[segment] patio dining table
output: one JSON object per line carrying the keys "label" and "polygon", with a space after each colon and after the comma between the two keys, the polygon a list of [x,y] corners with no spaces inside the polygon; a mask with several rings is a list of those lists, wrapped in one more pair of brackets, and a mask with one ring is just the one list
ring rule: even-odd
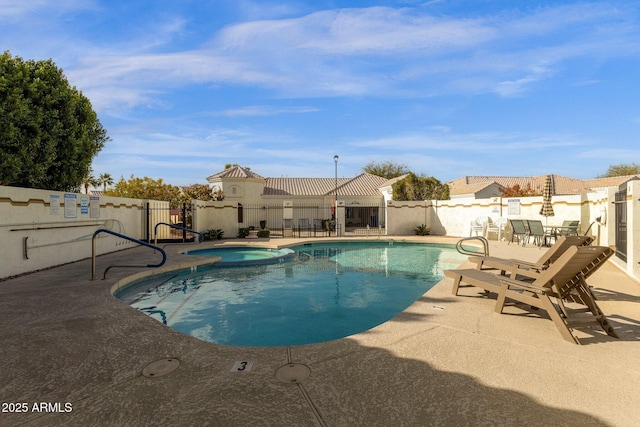
{"label": "patio dining table", "polygon": [[576,226],[551,225],[544,225],[545,233],[546,234],[545,239],[550,238],[557,240],[558,235],[578,235]]}

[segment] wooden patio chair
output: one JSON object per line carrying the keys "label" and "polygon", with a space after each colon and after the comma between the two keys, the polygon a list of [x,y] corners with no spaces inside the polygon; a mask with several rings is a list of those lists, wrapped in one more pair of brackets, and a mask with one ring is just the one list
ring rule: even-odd
{"label": "wooden patio chair", "polygon": [[535,262],[531,262],[515,259],[508,259],[496,257],[484,256],[475,256],[469,257],[469,261],[476,264],[478,270],[499,270],[502,275],[507,274],[514,278],[518,275],[535,278],[552,263],[558,259],[566,250],[573,246],[589,246],[593,241],[592,236],[560,236],[554,244]]}
{"label": "wooden patio chair", "polygon": [[[572,246],[567,250],[532,282],[527,282],[475,269],[446,270],[445,275],[455,280],[452,291],[455,296],[462,282],[499,294],[494,308],[497,313],[503,313],[508,300],[546,311],[555,324],[564,339],[580,345],[578,338],[573,335],[572,330],[583,327],[600,326],[608,335],[619,338],[599,307],[585,281],[586,277],[591,275],[615,253],[615,249],[611,247],[593,246]],[[578,308],[574,308],[576,300],[575,295],[579,296]]]}

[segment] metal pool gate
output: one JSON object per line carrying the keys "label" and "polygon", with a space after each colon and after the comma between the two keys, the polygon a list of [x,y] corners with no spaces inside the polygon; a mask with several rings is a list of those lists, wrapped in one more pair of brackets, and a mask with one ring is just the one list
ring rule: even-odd
{"label": "metal pool gate", "polygon": [[356,204],[345,206],[345,223],[344,225],[345,235],[380,235],[385,234],[385,206],[383,202],[380,204]]}
{"label": "metal pool gate", "polygon": [[625,182],[619,186],[619,191],[615,193],[615,234],[616,256],[626,262],[627,260],[627,203],[626,199],[627,193],[627,183]]}
{"label": "metal pool gate", "polygon": [[[153,241],[155,237],[161,242],[179,242],[194,241],[194,234],[188,233],[184,230],[172,228],[168,226],[163,226],[162,223],[174,225],[190,229],[192,228],[192,222],[191,205],[183,204],[180,209],[170,207],[168,202],[155,202],[147,202],[145,208],[145,236],[142,240],[149,242]],[[154,230],[157,230],[157,236],[154,235]],[[156,228],[159,223],[160,225]]]}

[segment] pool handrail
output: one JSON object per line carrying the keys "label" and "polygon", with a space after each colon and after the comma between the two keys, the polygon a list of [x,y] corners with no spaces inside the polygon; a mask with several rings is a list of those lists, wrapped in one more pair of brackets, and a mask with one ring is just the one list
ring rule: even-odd
{"label": "pool handrail", "polygon": [[106,279],[107,272],[113,267],[146,268],[144,267],[152,268],[156,268],[165,264],[167,257],[166,252],[161,248],[146,242],[106,229],[98,229],[93,233],[92,240],[92,275],[91,280],[95,280],[96,264],[96,238],[99,233],[107,233],[144,246],[157,250],[162,254],[162,260],[159,264],[136,265],[112,265],[106,268],[103,275],[103,280]]}
{"label": "pool handrail", "polygon": [[158,222],[154,227],[154,244],[158,245],[157,244],[157,232],[158,226],[163,225],[165,225],[175,229],[183,230],[191,233],[196,234],[199,236],[199,241],[196,243],[202,243],[204,240],[204,234],[200,232],[180,226],[177,225],[164,222]]}
{"label": "pool handrail", "polygon": [[489,245],[488,241],[485,237],[481,236],[472,236],[470,237],[466,237],[459,240],[456,244],[456,250],[460,253],[464,255],[472,256],[476,256],[481,255],[477,252],[468,250],[469,249],[464,248],[463,243],[465,241],[473,240],[477,240],[481,242],[483,247],[483,251],[482,256],[489,256]]}

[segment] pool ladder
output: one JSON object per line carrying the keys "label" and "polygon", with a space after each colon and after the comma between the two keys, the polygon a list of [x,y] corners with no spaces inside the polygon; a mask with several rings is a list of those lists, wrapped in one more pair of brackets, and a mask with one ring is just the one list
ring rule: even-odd
{"label": "pool ladder", "polygon": [[472,251],[468,249],[463,246],[463,242],[467,241],[476,240],[480,241],[482,243],[483,251],[481,255],[484,256],[489,256],[489,245],[488,241],[485,237],[479,236],[470,236],[472,237],[461,238],[456,244],[456,250],[460,253],[464,255],[473,256],[478,256],[480,253],[476,251]]}
{"label": "pool ladder", "polygon": [[143,241],[106,229],[99,229],[94,232],[92,239],[92,275],[91,280],[95,280],[96,266],[96,238],[99,233],[106,233],[151,248],[160,252],[162,256],[162,260],[159,264],[136,265],[112,265],[106,268],[103,274],[103,280],[106,279],[107,273],[111,268],[115,267],[138,268],[156,268],[162,266],[166,262],[167,256],[165,251],[161,248]]}

